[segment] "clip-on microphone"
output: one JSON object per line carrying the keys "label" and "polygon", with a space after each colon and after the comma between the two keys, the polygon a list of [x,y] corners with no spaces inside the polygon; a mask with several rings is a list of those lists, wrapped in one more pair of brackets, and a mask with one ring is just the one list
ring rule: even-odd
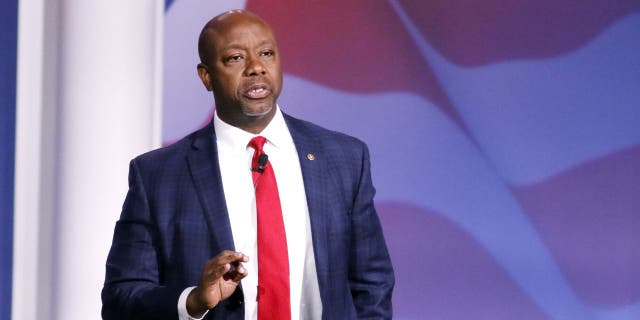
{"label": "clip-on microphone", "polygon": [[264,153],[260,155],[258,159],[258,167],[256,168],[252,168],[252,171],[256,171],[260,173],[263,173],[268,160],[268,158],[267,154],[264,154]]}

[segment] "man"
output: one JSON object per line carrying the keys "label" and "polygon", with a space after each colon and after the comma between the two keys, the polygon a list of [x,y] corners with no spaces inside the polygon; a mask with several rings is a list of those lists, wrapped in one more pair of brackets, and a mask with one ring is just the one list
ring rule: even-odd
{"label": "man", "polygon": [[[102,317],[108,319],[319,319],[392,318],[391,297],[394,281],[393,271],[373,201],[374,189],[371,182],[368,151],[365,145],[357,139],[321,128],[282,113],[276,103],[283,84],[277,44],[270,28],[262,19],[249,12],[236,10],[219,15],[207,23],[200,36],[198,74],[207,90],[212,91],[216,102],[216,113],[211,124],[170,146],[137,157],[130,164],[129,189],[120,219],[116,225],[102,296],[103,304]],[[284,254],[271,255],[265,251],[272,247]]]}

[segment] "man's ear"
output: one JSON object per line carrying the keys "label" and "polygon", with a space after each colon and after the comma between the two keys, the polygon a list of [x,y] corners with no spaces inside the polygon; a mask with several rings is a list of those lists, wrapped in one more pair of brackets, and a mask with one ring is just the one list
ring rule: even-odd
{"label": "man's ear", "polygon": [[200,78],[207,91],[212,91],[212,85],[211,80],[212,78],[207,66],[203,63],[199,63],[197,66],[197,71]]}

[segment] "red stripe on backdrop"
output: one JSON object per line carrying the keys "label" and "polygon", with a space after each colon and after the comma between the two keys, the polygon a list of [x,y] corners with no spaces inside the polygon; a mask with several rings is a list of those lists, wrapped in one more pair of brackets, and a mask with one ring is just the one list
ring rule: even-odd
{"label": "red stripe on backdrop", "polygon": [[423,59],[416,45],[389,3],[385,1],[356,0],[352,1],[303,1],[293,0],[273,2],[248,0],[246,9],[257,13],[272,25],[279,43],[284,71],[319,83],[326,86],[356,93],[371,93],[401,91],[414,93],[425,97],[441,108],[450,118],[461,124],[460,118],[436,78],[431,68]]}

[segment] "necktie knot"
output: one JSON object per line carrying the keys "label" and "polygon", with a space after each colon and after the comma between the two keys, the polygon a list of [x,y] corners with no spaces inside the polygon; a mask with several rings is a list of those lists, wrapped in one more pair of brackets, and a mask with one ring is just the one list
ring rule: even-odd
{"label": "necktie knot", "polygon": [[256,136],[250,140],[249,145],[250,146],[255,150],[257,154],[259,154],[263,153],[263,147],[266,141],[266,138],[262,136]]}

